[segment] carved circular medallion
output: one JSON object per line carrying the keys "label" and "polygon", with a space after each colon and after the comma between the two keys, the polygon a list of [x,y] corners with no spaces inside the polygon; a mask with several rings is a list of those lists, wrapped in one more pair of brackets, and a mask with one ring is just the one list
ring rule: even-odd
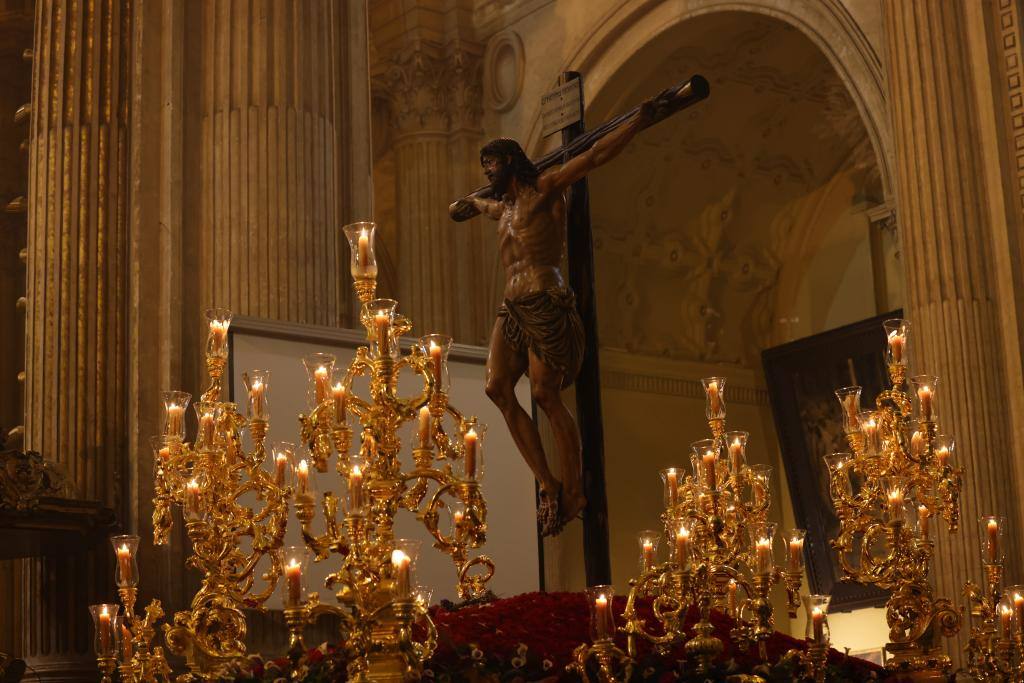
{"label": "carved circular medallion", "polygon": [[484,86],[487,105],[495,111],[506,111],[513,107],[518,99],[522,89],[525,59],[522,41],[515,31],[506,30],[497,34],[489,41],[484,58]]}

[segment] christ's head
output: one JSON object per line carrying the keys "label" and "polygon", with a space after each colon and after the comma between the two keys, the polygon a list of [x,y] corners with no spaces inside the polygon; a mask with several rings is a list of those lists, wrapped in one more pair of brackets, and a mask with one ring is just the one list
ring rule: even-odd
{"label": "christ's head", "polygon": [[539,172],[516,141],[508,138],[499,138],[491,141],[482,148],[480,154],[481,165],[495,195],[500,198],[508,191],[512,178],[516,178],[517,181],[535,187]]}

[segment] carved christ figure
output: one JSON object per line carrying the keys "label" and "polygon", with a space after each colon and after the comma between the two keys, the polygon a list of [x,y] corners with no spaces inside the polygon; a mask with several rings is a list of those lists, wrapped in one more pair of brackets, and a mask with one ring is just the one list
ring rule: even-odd
{"label": "carved christ figure", "polygon": [[[504,298],[491,335],[487,365],[486,393],[503,414],[516,445],[539,482],[542,496],[537,513],[543,535],[554,535],[583,511],[587,502],[583,492],[580,438],[576,422],[561,398],[561,391],[573,383],[581,367],[585,342],[583,328],[573,294],[559,269],[566,252],[566,204],[564,192],[575,182],[619,154],[637,132],[651,124],[659,102],[657,97],[642,104],[633,116],[596,142],[590,149],[561,164],[540,172],[515,140],[504,138],[494,139],[481,149],[480,160],[493,198],[483,198],[481,191],[453,203],[448,210],[454,218],[474,209],[498,222],[499,253],[506,275]],[[513,389],[524,372],[529,376],[533,398],[549,419],[555,439],[559,478],[549,468],[537,427],[517,399]]]}

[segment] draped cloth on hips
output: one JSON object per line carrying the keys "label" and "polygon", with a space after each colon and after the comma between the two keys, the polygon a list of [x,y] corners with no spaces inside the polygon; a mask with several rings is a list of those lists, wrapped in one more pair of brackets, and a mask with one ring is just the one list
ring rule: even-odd
{"label": "draped cloth on hips", "polygon": [[524,353],[529,349],[548,367],[563,372],[562,389],[568,387],[576,379],[582,363],[585,341],[582,322],[576,307],[574,294],[569,288],[550,288],[542,291],[528,294],[512,300],[506,299],[499,308],[498,317],[503,321],[502,330],[504,339],[513,349]]}

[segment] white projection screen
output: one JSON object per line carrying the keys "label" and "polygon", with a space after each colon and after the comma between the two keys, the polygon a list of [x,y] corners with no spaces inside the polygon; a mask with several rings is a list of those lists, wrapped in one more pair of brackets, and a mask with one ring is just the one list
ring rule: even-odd
{"label": "white projection screen", "polygon": [[[541,573],[537,538],[534,478],[516,449],[501,414],[484,395],[486,349],[455,344],[449,364],[452,404],[466,415],[474,415],[488,426],[485,444],[485,471],[481,486],[488,506],[486,546],[471,552],[471,556],[484,553],[493,559],[497,568],[489,587],[500,597],[538,590]],[[300,443],[298,415],[307,412],[307,377],[301,358],[317,350],[335,355],[340,366],[346,366],[364,340],[363,332],[248,318],[232,320],[230,365],[232,398],[245,413],[245,391],[241,376],[244,370],[270,370],[270,430],[267,441]],[[412,513],[401,509],[396,520],[396,537],[419,539],[422,543],[416,581],[433,589],[433,603],[443,599],[459,602],[455,587],[455,568],[449,557],[432,547],[432,539]],[[339,569],[341,558],[337,556],[313,566],[307,575],[307,589],[320,591],[321,602],[334,603],[333,593],[323,587],[324,576]],[[329,490],[339,493],[340,481],[331,458],[327,472],[316,474],[315,483],[319,493]],[[290,513],[285,545],[303,545],[298,523],[293,509]],[[529,382],[522,380],[516,389],[521,401],[529,410]],[[412,395],[416,384],[399,382],[399,394]],[[408,446],[402,448],[403,469],[411,468],[411,455]],[[411,422],[403,427],[402,444],[408,444],[413,427]],[[318,503],[314,532],[322,534],[323,526]],[[266,606],[281,608],[280,588]],[[357,382],[353,390],[359,394],[361,385]]]}

